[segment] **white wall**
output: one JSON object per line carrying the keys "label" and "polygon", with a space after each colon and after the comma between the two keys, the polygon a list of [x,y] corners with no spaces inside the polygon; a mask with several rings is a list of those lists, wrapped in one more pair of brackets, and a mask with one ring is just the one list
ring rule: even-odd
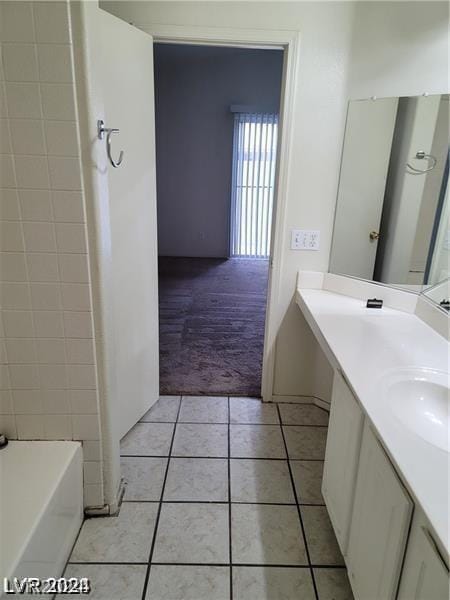
{"label": "white wall", "polygon": [[233,114],[229,111],[232,104],[246,105],[262,112],[278,112],[283,60],[282,51],[197,46],[173,44],[156,44],[155,49],[155,78],[158,208],[158,243],[160,255],[173,256],[227,257],[229,250],[229,228],[233,126]]}
{"label": "white wall", "polygon": [[[104,2],[101,6],[141,27],[151,23],[200,26],[299,30],[301,35],[292,131],[291,165],[285,221],[282,225],[285,242],[279,261],[282,277],[279,295],[272,309],[279,330],[275,352],[275,375],[274,390],[277,395],[315,395],[328,398],[331,384],[331,373],[306,323],[293,302],[296,274],[299,268],[327,270],[335,204],[347,99],[372,96],[414,95],[422,92],[441,93],[447,89],[447,35],[448,9],[446,3],[420,2],[316,2],[260,2]],[[289,231],[294,227],[321,229],[321,249],[317,252],[294,252],[289,249]]]}
{"label": "white wall", "polygon": [[403,1],[391,2],[364,1],[357,2],[352,55],[350,86],[350,98],[360,98],[394,96],[412,96],[424,94],[440,94],[448,91],[449,83],[448,74],[449,40],[448,35],[449,7],[447,2],[421,1]]}
{"label": "white wall", "polygon": [[1,41],[0,86],[1,163],[0,176],[0,303],[2,310],[0,325],[0,431],[17,439],[78,440],[83,441],[85,505],[103,505],[102,465],[97,378],[93,344],[94,335],[84,198],[82,181],[73,67],[71,31],[67,3],[0,2]]}

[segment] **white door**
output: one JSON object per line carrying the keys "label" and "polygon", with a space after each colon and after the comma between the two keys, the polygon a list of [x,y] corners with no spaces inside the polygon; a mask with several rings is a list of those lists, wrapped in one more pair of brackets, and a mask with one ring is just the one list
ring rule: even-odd
{"label": "white door", "polygon": [[373,275],[378,242],[370,237],[372,231],[379,233],[380,228],[384,197],[398,102],[396,98],[349,102],[340,178],[330,264],[330,271],[373,280]]}
{"label": "white door", "polygon": [[413,506],[412,502],[399,480],[391,464],[367,422],[363,434],[356,488],[346,560],[350,581],[356,600],[395,600],[397,588],[407,540]]}
{"label": "white door", "polygon": [[[92,115],[91,120],[103,119],[106,127],[119,129],[119,133],[112,135],[112,156],[117,160],[120,150],[124,151],[123,162],[117,169],[106,159],[106,141],[96,139],[98,162],[94,167],[97,172],[97,185],[107,206],[104,215],[109,212],[110,248],[106,245],[101,250],[103,263],[101,268],[110,272],[109,291],[104,301],[104,312],[110,312],[108,335],[112,337],[109,355],[111,375],[109,405],[111,427],[114,438],[121,438],[157,400],[159,392],[158,302],[156,186],[154,102],[153,61],[153,40],[150,36],[99,8],[92,2],[85,5],[85,25],[87,29],[88,49],[87,55],[91,65],[90,77],[94,98],[90,98],[90,103],[99,114]],[[110,254],[111,264],[107,267],[105,256]]]}
{"label": "white door", "polygon": [[326,451],[322,487],[322,491],[332,524],[341,550],[344,556],[346,555],[349,526],[355,490],[357,471],[364,417],[363,413],[352,393],[339,372],[335,371],[333,383],[332,399],[327,439]]}
{"label": "white door", "polygon": [[449,570],[429,530],[421,511],[416,511],[408,543],[407,551],[399,588],[398,600],[442,600],[449,597],[450,584],[449,575]]}

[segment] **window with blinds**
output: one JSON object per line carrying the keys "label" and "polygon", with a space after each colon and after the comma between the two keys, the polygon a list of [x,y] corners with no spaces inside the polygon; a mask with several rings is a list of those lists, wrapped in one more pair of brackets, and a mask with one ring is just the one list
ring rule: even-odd
{"label": "window with blinds", "polygon": [[234,132],[232,178],[231,227],[231,256],[238,257],[268,258],[270,254],[271,231],[278,127],[278,114],[258,114],[235,113]]}

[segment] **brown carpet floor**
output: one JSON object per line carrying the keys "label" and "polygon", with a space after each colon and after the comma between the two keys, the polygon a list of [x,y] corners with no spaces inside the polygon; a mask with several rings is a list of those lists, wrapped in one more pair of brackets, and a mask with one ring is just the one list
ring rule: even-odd
{"label": "brown carpet floor", "polygon": [[160,350],[160,394],[260,396],[268,271],[268,260],[235,259],[171,258],[159,257]]}

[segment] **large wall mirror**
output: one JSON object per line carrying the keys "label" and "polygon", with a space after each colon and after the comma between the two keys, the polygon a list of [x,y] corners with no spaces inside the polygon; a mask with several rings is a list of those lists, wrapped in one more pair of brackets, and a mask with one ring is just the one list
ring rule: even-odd
{"label": "large wall mirror", "polygon": [[329,271],[423,292],[424,287],[438,289],[437,297],[448,292],[448,279],[450,275],[450,211],[448,195],[449,161],[449,95],[389,98],[349,101]]}

